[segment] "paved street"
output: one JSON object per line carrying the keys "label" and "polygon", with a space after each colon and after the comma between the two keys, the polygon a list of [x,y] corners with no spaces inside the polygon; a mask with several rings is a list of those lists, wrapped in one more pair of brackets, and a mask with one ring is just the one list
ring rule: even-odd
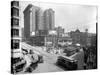
{"label": "paved street", "polygon": [[47,58],[49,57],[44,56],[44,62],[37,65],[39,66],[32,72],[35,73],[48,72],[55,72],[62,71],[64,70],[54,64],[55,62],[55,60],[53,59]]}
{"label": "paved street", "polygon": [[[56,65],[55,64],[57,60],[57,55],[48,53],[42,50],[44,48],[38,47],[33,47],[25,43],[23,43],[21,44],[25,47],[27,47],[27,49],[31,50],[29,49],[33,49],[38,52],[42,54],[43,56],[44,63],[43,61],[43,63],[39,63],[37,67],[33,72],[34,73],[48,72],[52,72],[63,71],[63,69],[62,69]],[[28,66],[29,64],[29,60],[25,59],[28,61]]]}
{"label": "paved street", "polygon": [[[57,57],[60,55],[52,54],[48,53],[44,51],[42,47],[34,47],[29,45],[25,43],[22,43],[23,46],[27,47],[28,51],[29,50],[31,49],[32,51],[32,49],[37,52],[40,53],[43,57],[44,62],[43,63],[39,63],[37,67],[33,72],[33,73],[46,72],[51,72],[64,71],[63,69],[56,65],[55,64],[57,60]],[[71,56],[70,58],[72,58],[79,60],[78,61],[78,69],[83,69],[83,68],[82,64],[83,66],[82,59],[83,61],[83,57],[82,53],[81,52],[79,53],[77,55],[77,53]],[[69,57],[67,57],[65,58],[69,58]],[[81,56],[82,54],[82,57],[79,56]],[[28,62],[29,62],[29,61],[28,60]],[[29,65],[29,64],[28,63],[28,65]]]}

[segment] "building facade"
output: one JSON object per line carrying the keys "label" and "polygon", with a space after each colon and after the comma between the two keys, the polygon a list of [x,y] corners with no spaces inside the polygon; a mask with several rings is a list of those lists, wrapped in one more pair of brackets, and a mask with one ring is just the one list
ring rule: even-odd
{"label": "building facade", "polygon": [[[31,4],[29,4],[25,9],[23,12],[24,14],[24,37],[27,42],[29,42],[33,43],[33,40],[35,44],[42,43],[43,45],[43,41],[45,44],[45,37],[49,35],[48,34],[49,30],[53,30],[54,28],[54,11],[52,9],[48,9],[44,11],[41,11],[43,10],[39,7],[35,6]],[[38,43],[38,38],[40,40]],[[37,38],[37,42],[36,40]]]}
{"label": "building facade", "polygon": [[51,9],[46,9],[44,12],[43,16],[44,18],[44,23],[43,23],[45,28],[43,29],[52,30],[53,30],[55,26],[55,22],[54,18],[55,20],[54,15],[54,11]]}
{"label": "building facade", "polygon": [[62,36],[64,33],[64,27],[63,29],[60,25],[59,27],[55,27],[55,29],[54,29],[57,33],[58,37],[62,37]]}
{"label": "building facade", "polygon": [[[11,46],[12,52],[11,50],[12,53],[17,52],[20,52],[20,44],[21,39],[21,35],[20,31],[21,33],[20,22],[20,6],[19,1],[12,1],[11,4]],[[12,54],[12,55],[13,55],[14,54]]]}
{"label": "building facade", "polygon": [[92,44],[91,41],[92,43],[91,39],[94,34],[90,33],[88,33],[88,29],[85,30],[85,32],[80,32],[80,30],[78,29],[75,31],[71,31],[70,33],[71,39],[72,37],[73,44],[77,44],[78,43],[83,46],[90,46]]}
{"label": "building facade", "polygon": [[62,44],[63,45],[67,45],[65,46],[73,44],[72,43],[72,39],[68,33],[64,33],[64,35],[63,33],[61,37],[58,37],[58,44],[61,45]]}
{"label": "building facade", "polygon": [[20,56],[19,54],[21,54],[21,42],[20,44],[21,40],[21,33],[20,20],[20,5],[19,1],[11,1],[11,73],[12,73],[16,72],[14,70],[15,68],[14,63],[14,59],[21,57]]}
{"label": "building facade", "polygon": [[32,5],[30,4],[25,8],[24,13],[24,36],[27,40],[28,39],[33,35],[33,32],[34,34],[37,29],[38,31],[39,25],[39,19],[40,19],[39,15],[40,17],[39,12],[40,8]]}

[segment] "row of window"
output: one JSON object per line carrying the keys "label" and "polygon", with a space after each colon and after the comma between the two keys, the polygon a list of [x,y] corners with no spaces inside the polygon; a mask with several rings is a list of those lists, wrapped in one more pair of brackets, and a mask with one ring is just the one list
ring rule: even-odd
{"label": "row of window", "polygon": [[11,4],[11,6],[15,6],[19,7],[19,1],[12,1]]}
{"label": "row of window", "polygon": [[11,29],[11,34],[12,38],[14,36],[19,36],[19,29]]}
{"label": "row of window", "polygon": [[13,18],[11,20],[11,25],[14,26],[19,26],[19,19]]}
{"label": "row of window", "polygon": [[11,8],[11,16],[15,16],[19,17],[19,9],[15,8]]}
{"label": "row of window", "polygon": [[[19,17],[19,9],[14,7],[13,6],[19,7],[19,1],[12,1],[11,3],[11,7],[12,7],[11,10],[11,17],[14,16]],[[19,49],[20,47],[20,40],[18,39],[12,39],[11,42],[11,49]],[[11,21],[11,26],[19,26],[19,19],[15,18],[12,18]],[[16,36],[20,37],[19,36],[19,29],[14,29],[16,28],[12,29],[11,30],[11,37]]]}
{"label": "row of window", "polygon": [[20,45],[20,40],[16,39],[12,39],[14,40],[11,40],[11,49],[19,49]]}

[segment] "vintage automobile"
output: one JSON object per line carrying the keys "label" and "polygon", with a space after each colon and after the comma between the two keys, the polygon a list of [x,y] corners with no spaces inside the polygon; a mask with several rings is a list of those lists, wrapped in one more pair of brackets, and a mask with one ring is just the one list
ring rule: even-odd
{"label": "vintage automobile", "polygon": [[38,55],[38,61],[36,62],[40,63],[43,63],[43,56],[38,52],[34,51],[34,53],[37,57]]}
{"label": "vintage automobile", "polygon": [[65,56],[59,56],[57,60],[56,64],[62,67],[66,70],[77,70],[77,60],[75,60]]}
{"label": "vintage automobile", "polygon": [[11,73],[16,73],[22,71],[26,64],[26,62],[21,54],[22,53],[14,53],[14,55],[15,56],[11,57]]}

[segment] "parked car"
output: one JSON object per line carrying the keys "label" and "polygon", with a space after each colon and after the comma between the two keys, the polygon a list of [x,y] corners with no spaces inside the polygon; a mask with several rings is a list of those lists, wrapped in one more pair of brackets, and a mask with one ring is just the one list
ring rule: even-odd
{"label": "parked car", "polygon": [[26,64],[26,62],[22,56],[21,57],[21,53],[14,53],[13,55],[15,56],[11,57],[11,73],[16,73],[22,71]]}
{"label": "parked car", "polygon": [[77,60],[70,59],[69,57],[63,56],[59,56],[56,63],[58,64],[56,65],[59,65],[66,69],[67,70],[76,70],[77,68]]}
{"label": "parked car", "polygon": [[27,55],[28,54],[28,50],[23,48],[21,48],[22,50],[23,55]]}
{"label": "parked car", "polygon": [[39,63],[43,63],[43,56],[38,52],[30,50],[32,54],[33,57],[31,57]]}

